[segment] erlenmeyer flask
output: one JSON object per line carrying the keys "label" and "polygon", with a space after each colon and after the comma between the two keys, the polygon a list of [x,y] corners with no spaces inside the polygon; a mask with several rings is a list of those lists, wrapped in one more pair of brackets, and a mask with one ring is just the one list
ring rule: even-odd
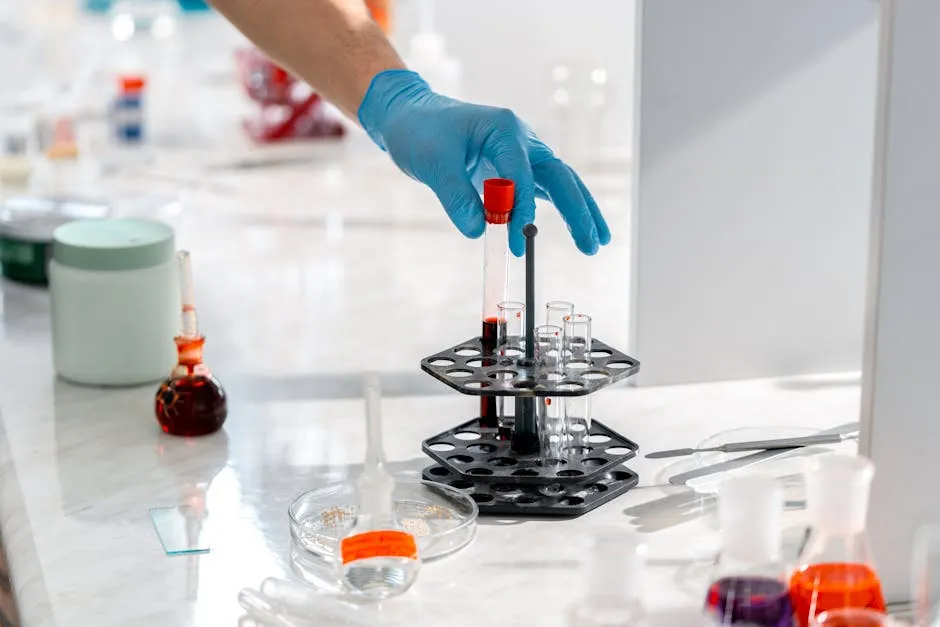
{"label": "erlenmeyer flask", "polygon": [[713,581],[707,592],[705,605],[722,625],[750,625],[770,627],[792,627],[793,613],[788,592],[786,570],[781,559],[781,522],[783,506],[782,487],[777,479],[768,476],[742,475],[730,477],[723,482],[720,490],[718,507],[722,539],[722,550]]}
{"label": "erlenmeyer flask", "polygon": [[872,461],[860,456],[830,454],[819,456],[811,461],[806,476],[807,504],[810,528],[809,536],[799,559],[800,566],[791,577],[790,590],[795,612],[801,627],[806,627],[815,616],[824,611],[850,607],[885,611],[885,604],[879,579],[874,568],[865,527],[871,482],[875,471]]}

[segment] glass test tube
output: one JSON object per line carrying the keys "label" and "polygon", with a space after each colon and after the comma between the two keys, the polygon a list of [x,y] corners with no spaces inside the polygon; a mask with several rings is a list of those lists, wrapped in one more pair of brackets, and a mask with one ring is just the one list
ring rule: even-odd
{"label": "glass test tube", "polygon": [[[547,371],[543,376],[550,378],[555,377],[557,381],[563,378],[562,370],[565,356],[564,335],[565,317],[574,313],[574,304],[567,301],[553,300],[547,302],[545,306],[546,312],[545,325],[556,327],[560,330],[561,343],[559,356],[555,364],[556,375]],[[562,422],[560,430],[565,442],[569,437],[565,415],[565,399],[561,397],[545,398],[545,403],[554,406]],[[563,454],[567,452],[567,446],[562,446],[562,459],[566,459]]]}
{"label": "glass test tube", "polygon": [[546,303],[546,320],[544,324],[563,328],[565,317],[572,315],[574,312],[574,304],[564,301],[554,300]]}
{"label": "glass test tube", "polygon": [[[486,224],[484,236],[484,261],[483,276],[484,286],[482,320],[482,347],[484,356],[496,354],[498,340],[498,304],[506,300],[509,277],[510,252],[508,246],[508,226],[514,201],[514,183],[506,179],[489,179],[484,182],[484,196],[483,200]],[[482,396],[480,410],[481,426],[491,428],[497,427],[497,404],[495,396]]]}
{"label": "glass test tube", "polygon": [[[573,370],[586,367],[590,362],[591,342],[591,317],[584,314],[572,314],[565,317],[564,324],[563,342],[565,365],[566,369]],[[590,395],[577,396],[565,398],[565,415],[566,431],[571,448],[576,452],[581,452],[587,447],[590,434],[592,412]]]}
{"label": "glass test tube", "polygon": [[[525,328],[525,307],[523,303],[512,301],[498,303],[497,344],[496,353],[500,359],[509,358],[514,359],[520,357],[523,353],[523,344]],[[515,398],[501,396],[496,398],[496,404],[498,435],[501,439],[509,439],[515,422]]]}
{"label": "glass test tube", "polygon": [[[545,397],[538,400],[538,413],[540,445],[540,460],[552,459],[564,460],[567,437],[563,405],[558,398]],[[562,357],[562,327],[550,325],[536,327],[535,334],[535,355],[540,378],[561,378],[560,370]]]}

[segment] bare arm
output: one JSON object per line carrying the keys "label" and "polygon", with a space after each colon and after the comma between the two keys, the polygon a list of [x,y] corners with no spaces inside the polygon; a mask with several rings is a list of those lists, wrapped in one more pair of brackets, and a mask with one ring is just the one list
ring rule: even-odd
{"label": "bare arm", "polygon": [[403,63],[379,27],[372,20],[363,0],[210,0],[216,9],[269,56],[315,88],[352,119],[356,119],[357,111],[373,77],[383,70],[404,68]]}

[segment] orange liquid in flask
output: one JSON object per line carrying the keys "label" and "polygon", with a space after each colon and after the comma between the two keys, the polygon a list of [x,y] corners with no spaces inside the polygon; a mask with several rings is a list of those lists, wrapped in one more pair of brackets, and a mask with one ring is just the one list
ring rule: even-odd
{"label": "orange liquid in flask", "polygon": [[790,582],[791,599],[800,627],[808,627],[811,618],[825,611],[843,608],[865,608],[884,612],[886,607],[879,578],[873,569],[867,565],[856,563],[820,563],[801,568],[794,573]]}

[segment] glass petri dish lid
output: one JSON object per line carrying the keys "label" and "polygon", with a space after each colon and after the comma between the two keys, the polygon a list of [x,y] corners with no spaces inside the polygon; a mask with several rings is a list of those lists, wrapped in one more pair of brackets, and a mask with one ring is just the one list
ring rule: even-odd
{"label": "glass petri dish lid", "polygon": [[[478,507],[469,496],[452,487],[427,481],[397,480],[393,491],[394,509],[402,527],[413,534],[418,542],[419,552],[423,561],[432,561],[449,555],[468,545],[476,534]],[[343,481],[303,493],[292,502],[289,508],[290,532],[295,548],[308,553],[319,560],[330,562],[335,560],[339,541],[351,528],[358,512],[358,497],[355,481]]]}

